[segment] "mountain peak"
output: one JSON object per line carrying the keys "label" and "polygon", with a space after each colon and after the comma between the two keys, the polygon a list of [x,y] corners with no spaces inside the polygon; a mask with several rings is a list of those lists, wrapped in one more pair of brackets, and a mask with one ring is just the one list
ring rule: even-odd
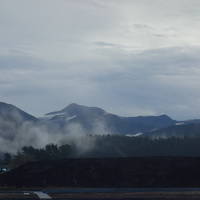
{"label": "mountain peak", "polygon": [[163,114],[161,115],[160,116],[160,117],[168,119],[171,119],[171,117],[167,116],[169,115]]}
{"label": "mountain peak", "polygon": [[80,105],[76,103],[72,103],[70,104],[63,109],[62,110],[49,113],[45,114],[48,115],[52,115],[56,114],[56,115],[61,113],[67,113],[65,114],[69,116],[76,115],[82,114],[81,115],[93,114],[91,113],[96,114],[103,114],[106,112],[102,109],[97,107],[90,107],[82,105]]}
{"label": "mountain peak", "polygon": [[64,110],[69,109],[80,108],[85,107],[87,106],[80,105],[76,103],[72,103],[70,104],[63,109]]}
{"label": "mountain peak", "polygon": [[90,107],[82,105],[76,104],[77,103],[72,103],[70,104],[61,111],[63,112],[67,112],[72,114],[83,113],[91,113],[102,114],[106,112],[102,109],[97,107]]}

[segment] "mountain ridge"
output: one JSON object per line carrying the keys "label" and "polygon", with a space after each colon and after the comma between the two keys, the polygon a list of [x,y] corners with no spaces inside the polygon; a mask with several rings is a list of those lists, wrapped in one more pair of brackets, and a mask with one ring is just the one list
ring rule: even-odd
{"label": "mountain ridge", "polygon": [[170,117],[164,114],[157,116],[144,116],[128,117],[118,116],[118,115],[106,112],[105,110],[97,107],[93,107],[85,106],[73,103],[62,109],[58,111],[51,112],[46,114],[47,117],[52,116],[48,119],[56,123],[59,123],[61,127],[67,124],[72,123],[78,123],[82,125],[86,130],[88,132],[92,134],[92,131],[94,131],[96,122],[100,122],[110,133],[121,134],[136,134],[139,132],[144,132],[149,131],[155,129],[167,127],[176,123],[176,120],[171,119]]}
{"label": "mountain ridge", "polygon": [[0,137],[4,139],[11,140],[13,140],[16,136],[21,130],[21,129],[25,123],[26,122],[30,122],[28,123],[34,124],[38,122],[38,119],[35,117],[27,113],[15,106],[11,104],[3,103],[5,102],[0,102]]}
{"label": "mountain ridge", "polygon": [[[91,107],[72,103],[60,110],[47,113],[45,119],[36,118],[28,113],[11,104],[8,104],[4,102],[0,102],[0,135],[6,135],[7,132],[12,132],[12,136],[16,129],[21,126],[24,122],[28,121],[33,122],[39,122],[36,124],[41,124],[45,126],[50,130],[54,132],[59,132],[66,133],[66,128],[74,125],[75,124],[79,124],[86,134],[95,134],[95,131],[100,124],[100,130],[97,131],[102,131],[102,134],[109,134],[132,135],[130,134],[140,136],[142,132],[144,136],[157,137],[165,137],[187,135],[189,136],[200,135],[200,120],[198,119],[182,121],[177,121],[172,119],[168,115],[164,114],[157,116],[145,116],[125,117],[110,113],[106,112],[104,109],[96,107]],[[14,123],[14,127],[9,127],[9,123]],[[105,129],[107,131],[104,133]]]}
{"label": "mountain ridge", "polygon": [[18,112],[24,120],[32,120],[36,121],[37,119],[37,118],[30,114],[24,111],[16,106],[14,106],[14,105],[3,102],[0,102],[0,113],[1,117],[2,115],[6,116],[7,114],[7,116],[12,114],[13,112],[15,115],[15,112]]}

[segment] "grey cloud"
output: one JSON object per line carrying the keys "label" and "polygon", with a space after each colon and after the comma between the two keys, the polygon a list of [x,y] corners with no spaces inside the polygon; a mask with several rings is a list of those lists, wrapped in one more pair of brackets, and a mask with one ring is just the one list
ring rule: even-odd
{"label": "grey cloud", "polygon": [[[200,97],[198,94],[199,77],[200,73],[199,66],[200,63],[199,54],[200,49],[190,47],[181,48],[175,47],[124,54],[119,57],[121,51],[115,56],[112,52],[109,57],[109,50],[106,54],[110,59],[108,67],[108,62],[106,58],[100,62],[96,61],[90,62],[86,60],[85,63],[59,63],[55,63],[44,70],[37,71],[26,74],[25,78],[19,82],[13,79],[13,87],[9,88],[0,87],[1,93],[17,99],[17,103],[33,113],[39,111],[40,114],[50,111],[74,101],[88,105],[95,105],[106,108],[109,111],[123,115],[127,115],[151,114],[157,114],[166,113],[178,119],[198,117],[198,112],[195,103]],[[59,66],[59,69],[54,66]],[[40,106],[39,101],[43,107]]]}
{"label": "grey cloud", "polygon": [[133,24],[134,28],[141,29],[153,30],[155,29],[151,26],[146,24]]}
{"label": "grey cloud", "polygon": [[171,0],[167,2],[163,0],[156,0],[149,5],[149,0],[98,1],[90,0],[85,1],[63,0],[58,1],[50,0],[20,0],[15,2],[11,0],[0,0],[0,89],[1,101],[12,103],[36,115],[41,115],[52,110],[63,107],[72,102],[103,107],[108,111],[123,115],[154,114],[166,113],[178,119],[199,117],[199,111],[198,107],[199,101],[199,66],[200,62],[199,55],[200,51],[198,46],[199,42],[199,33],[200,27],[198,21],[195,21],[200,15],[195,11],[199,3],[194,0]]}
{"label": "grey cloud", "polygon": [[[115,99],[113,103],[117,108],[117,104],[122,104],[125,110],[129,110],[133,106],[133,115],[135,107],[141,112],[143,108],[157,114],[166,113],[178,119],[198,117],[197,105],[200,97],[198,94],[198,86],[200,83],[198,78],[200,74],[199,67],[200,61],[198,55],[200,50],[196,48],[179,48],[158,49],[158,50],[145,51],[141,53],[129,55],[121,60],[118,60],[118,65],[122,67],[119,70],[95,79],[99,81],[99,85],[102,90],[104,90],[104,95],[109,99]],[[195,100],[197,104],[194,104]]]}
{"label": "grey cloud", "polygon": [[113,43],[111,43],[100,41],[94,43],[97,45],[103,47],[114,47],[117,45]]}

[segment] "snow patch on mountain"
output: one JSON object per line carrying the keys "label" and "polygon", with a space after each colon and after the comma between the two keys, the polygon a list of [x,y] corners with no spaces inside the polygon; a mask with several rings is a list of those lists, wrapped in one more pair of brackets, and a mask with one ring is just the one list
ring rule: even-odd
{"label": "snow patch on mountain", "polygon": [[74,115],[70,117],[68,117],[67,116],[66,121],[69,121],[76,118],[78,116]]}
{"label": "snow patch on mountain", "polygon": [[175,125],[178,126],[186,124],[183,122],[177,122]]}
{"label": "snow patch on mountain", "polygon": [[137,137],[143,135],[143,133],[141,132],[134,134],[126,134],[127,137]]}

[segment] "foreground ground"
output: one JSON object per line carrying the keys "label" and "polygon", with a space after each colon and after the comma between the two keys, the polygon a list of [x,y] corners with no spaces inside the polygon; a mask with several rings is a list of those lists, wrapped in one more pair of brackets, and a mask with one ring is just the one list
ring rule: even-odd
{"label": "foreground ground", "polygon": [[106,188],[129,188],[136,188],[152,187],[156,188],[165,187],[180,187],[184,188],[188,187],[192,188],[196,187],[200,187],[200,157],[196,158],[188,157],[136,157],[134,158],[117,158],[87,159],[70,159],[54,161],[44,161],[28,163],[20,167],[0,175],[0,186],[5,187],[15,187],[20,188],[27,187],[31,188],[36,187],[44,188],[48,187],[81,188],[95,187]]}
{"label": "foreground ground", "polygon": [[48,189],[40,191],[29,190],[29,191],[24,190],[24,191],[15,190],[11,191],[0,191],[0,199],[5,200],[21,200],[25,199],[29,200],[46,199],[72,200],[74,199],[79,200],[148,200],[167,200],[165,199],[174,200],[188,200],[193,199],[200,200],[200,189],[196,188],[194,189],[190,188],[184,189],[185,188],[174,189],[170,188],[164,189],[132,189],[127,189]]}

